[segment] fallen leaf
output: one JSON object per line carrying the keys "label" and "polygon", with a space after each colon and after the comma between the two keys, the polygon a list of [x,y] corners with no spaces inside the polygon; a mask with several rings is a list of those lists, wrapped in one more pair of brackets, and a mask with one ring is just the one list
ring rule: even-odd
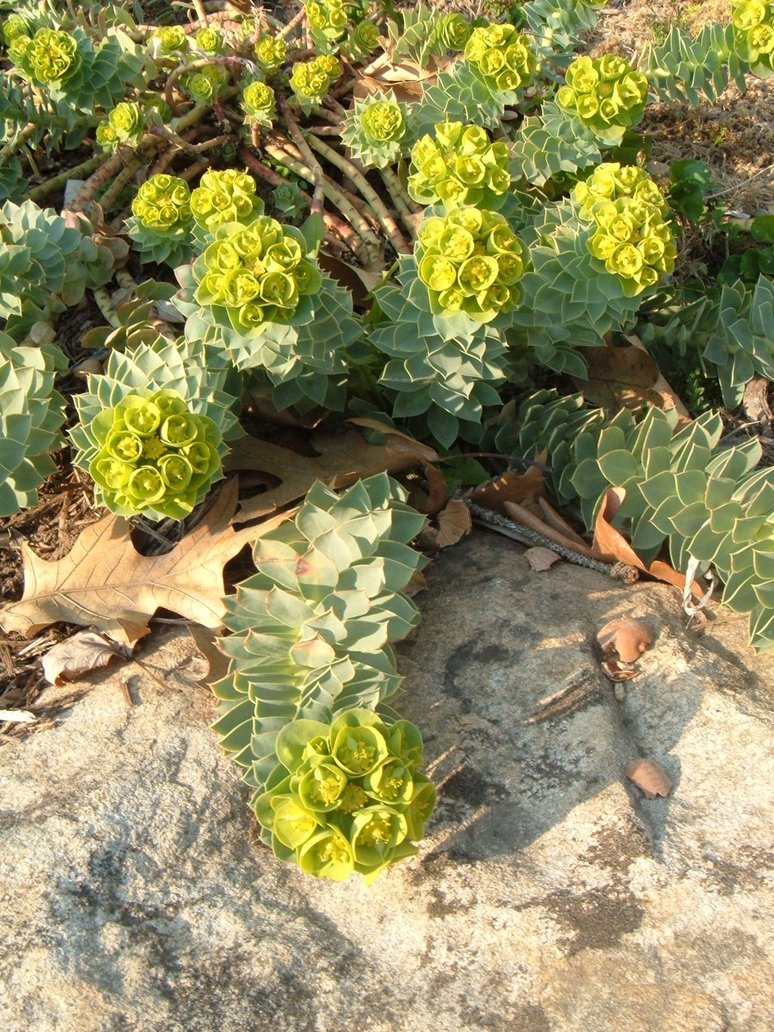
{"label": "fallen leaf", "polygon": [[653,635],[649,627],[641,621],[631,617],[623,616],[614,619],[605,624],[597,633],[596,638],[605,655],[616,652],[621,660],[626,663],[633,663],[652,645]]}
{"label": "fallen leaf", "polygon": [[381,273],[373,272],[345,261],[328,253],[320,253],[317,260],[319,266],[352,294],[355,306],[366,304],[370,292],[380,283],[383,277]]}
{"label": "fallen leaf", "polygon": [[227,675],[229,664],[229,659],[220,649],[217,644],[217,638],[213,631],[198,624],[190,624],[187,629],[199,652],[208,663],[208,672],[195,682],[202,687],[209,687],[213,684]]}
{"label": "fallen leaf", "polygon": [[625,335],[629,346],[616,346],[609,342],[605,347],[580,349],[588,365],[588,380],[575,380],[588,403],[615,411],[621,408],[639,409],[646,405],[653,405],[662,409],[676,409],[680,421],[689,422],[690,415],[679,397],[661,373],[656,363],[640,340],[635,335]]}
{"label": "fallen leaf", "polygon": [[645,759],[638,759],[629,763],[625,770],[625,776],[642,791],[646,798],[652,799],[658,796],[667,797],[671,791],[672,786],[671,781],[661,767],[653,761]]}
{"label": "fallen leaf", "polygon": [[[541,469],[533,464],[522,474],[510,469],[500,476],[474,489],[471,500],[484,507],[507,515],[504,505],[506,501],[521,503],[540,494],[544,485],[544,477]],[[546,458],[544,452],[537,460],[542,461]]]}
{"label": "fallen leaf", "polygon": [[424,508],[419,510],[428,515],[434,516],[446,506],[449,500],[449,494],[445,479],[438,468],[427,463],[424,468],[428,484],[428,493],[424,502]]}
{"label": "fallen leaf", "polygon": [[437,515],[438,531],[436,539],[436,547],[442,549],[456,544],[464,537],[469,534],[472,528],[472,519],[470,511],[464,501],[460,499],[450,499],[442,511]]}
{"label": "fallen leaf", "polygon": [[531,569],[536,572],[542,572],[547,570],[561,560],[561,556],[547,548],[536,546],[526,550],[524,555]]}
{"label": "fallen leaf", "polygon": [[623,663],[611,657],[603,659],[600,663],[600,667],[607,678],[614,683],[630,680],[638,675],[638,671],[634,664],[627,663]]}
{"label": "fallen leaf", "polygon": [[224,467],[229,471],[245,469],[269,474],[279,481],[279,485],[259,495],[241,502],[237,520],[244,522],[273,513],[278,509],[302,498],[317,479],[334,489],[344,488],[359,479],[384,471],[395,473],[414,465],[435,462],[438,456],[435,451],[402,433],[371,419],[357,419],[349,422],[383,433],[385,440],[383,444],[369,444],[358,430],[354,429],[339,433],[319,433],[312,436],[310,442],[317,454],[313,456],[302,455],[285,447],[252,437],[244,437],[236,441]]}
{"label": "fallen leaf", "polygon": [[515,522],[532,530],[555,543],[585,555],[591,555],[591,549],[582,539],[578,542],[577,534],[569,538],[518,503],[505,500],[503,504],[507,516]]}
{"label": "fallen leaf", "polygon": [[564,518],[553,507],[545,498],[539,497],[536,500],[541,511],[544,521],[555,530],[560,533],[568,540],[574,541],[575,543],[583,548],[588,548],[587,544],[584,540]]}
{"label": "fallen leaf", "polygon": [[[625,488],[609,488],[604,502],[596,519],[591,554],[595,557],[608,562],[620,562],[641,570],[659,580],[684,589],[685,583],[685,576],[663,561],[655,560],[646,567],[624,536],[611,524],[626,495]],[[697,580],[692,583],[691,592],[699,598],[704,594],[704,588]]]}
{"label": "fallen leaf", "polygon": [[58,685],[75,679],[81,674],[106,667],[114,660],[131,658],[131,650],[124,645],[109,640],[101,634],[91,630],[87,630],[78,633],[52,647],[41,660],[44,675],[51,684]]}
{"label": "fallen leaf", "polygon": [[222,487],[214,504],[200,524],[167,554],[152,556],[139,555],[131,541],[129,521],[111,514],[83,529],[70,553],[54,562],[41,559],[25,544],[21,544],[26,586],[21,600],[8,605],[0,612],[0,626],[8,632],[17,632],[29,637],[50,624],[59,621],[94,626],[117,641],[130,645],[149,632],[148,623],[156,609],[163,607],[212,629],[223,626],[223,566],[244,547],[292,515],[286,512],[260,525],[239,531],[230,526],[237,500],[237,482],[234,477]]}

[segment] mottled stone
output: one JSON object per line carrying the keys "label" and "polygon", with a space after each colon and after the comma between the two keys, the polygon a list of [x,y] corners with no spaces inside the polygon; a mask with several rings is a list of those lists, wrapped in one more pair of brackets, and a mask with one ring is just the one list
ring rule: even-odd
{"label": "mottled stone", "polygon": [[[772,915],[772,663],[743,647],[744,622],[725,612],[701,639],[689,634],[675,590],[651,583],[625,588],[594,572],[564,565],[533,573],[514,543],[482,532],[443,556],[429,572],[430,591],[419,597],[423,627],[398,650],[408,684],[398,708],[421,726],[440,801],[419,857],[396,866],[369,889],[359,881],[321,884],[278,862],[256,841],[237,769],[218,753],[208,693],[194,683],[204,666],[184,632],[155,637],[141,656],[166,687],[132,665],[91,677],[92,688],[46,731],[6,743],[0,750],[0,1021],[3,1032],[338,1032],[347,1028],[376,1032],[614,1032],[710,1032],[769,1029],[774,1025]],[[620,704],[596,665],[594,631],[619,613],[644,618],[656,637]],[[670,797],[647,800],[622,776],[627,763],[639,755],[660,763],[674,784]],[[135,705],[129,708],[120,684],[136,674]],[[539,701],[565,688],[565,697],[535,713]]]}

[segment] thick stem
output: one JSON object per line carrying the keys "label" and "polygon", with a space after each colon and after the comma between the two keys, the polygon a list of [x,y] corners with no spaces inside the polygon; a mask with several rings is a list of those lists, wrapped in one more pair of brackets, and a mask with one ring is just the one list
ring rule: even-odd
{"label": "thick stem", "polygon": [[214,64],[224,65],[228,67],[245,67],[252,74],[256,69],[254,62],[235,55],[221,55],[197,59],[177,66],[170,74],[165,85],[165,100],[171,112],[175,115],[176,109],[173,92],[173,88],[180,77],[187,72]]}
{"label": "thick stem", "polygon": [[88,176],[109,159],[108,155],[100,154],[90,158],[75,167],[64,170],[31,190],[28,195],[29,199],[37,202],[48,195],[65,186],[68,180]]}
{"label": "thick stem", "polygon": [[378,170],[385,186],[390,195],[402,223],[413,240],[417,239],[416,221],[409,206],[410,202],[403,190],[401,183],[393,170],[388,167]]}
{"label": "thick stem", "polygon": [[3,147],[0,151],[0,166],[2,166],[17,150],[21,148],[34,133],[37,127],[35,123],[31,122],[21,129],[17,136]]}
{"label": "thick stem", "polygon": [[314,180],[314,187],[311,208],[311,214],[321,214],[323,209],[324,195],[324,174],[323,170],[306,141],[295,118],[289,108],[284,98],[280,95],[277,100],[282,119],[306,164],[313,174]]}
{"label": "thick stem", "polygon": [[395,220],[383,203],[381,199],[362,173],[349,161],[335,150],[312,135],[309,139],[310,146],[329,161],[350,178],[372,209],[397,253],[411,253],[412,248],[401,232]]}
{"label": "thick stem", "polygon": [[302,24],[305,18],[305,7],[303,6],[297,13],[278,34],[278,38],[287,38],[296,28]]}
{"label": "thick stem", "polygon": [[136,158],[127,164],[125,168],[115,177],[100,199],[100,205],[107,216],[112,206],[125,186],[129,183],[143,165],[142,161]]}

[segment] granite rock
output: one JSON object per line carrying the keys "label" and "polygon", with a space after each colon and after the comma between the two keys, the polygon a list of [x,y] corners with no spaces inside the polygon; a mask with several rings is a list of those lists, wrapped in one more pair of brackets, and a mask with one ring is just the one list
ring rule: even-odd
{"label": "granite rock", "polygon": [[[701,638],[688,631],[675,590],[651,583],[625,588],[593,571],[563,565],[535,574],[512,542],[481,532],[443,556],[429,572],[429,591],[416,598],[424,618],[419,632],[398,651],[408,682],[399,709],[421,726],[440,801],[419,856],[394,867],[373,885],[319,883],[278,862],[256,840],[238,770],[218,752],[208,692],[195,684],[205,667],[185,631],[156,635],[141,652],[145,670],[129,665],[83,679],[80,699],[59,713],[53,727],[0,746],[0,1026],[7,1032],[335,1032],[356,1027],[374,1032],[544,1032],[769,1030],[774,1025],[772,903],[772,662],[743,647],[744,621],[724,612]],[[620,702],[600,670],[593,643],[595,631],[614,615],[641,616],[656,637]],[[627,763],[640,755],[660,764],[674,783],[670,797],[648,800],[622,776]],[[126,678],[131,678],[135,706],[126,702]]]}

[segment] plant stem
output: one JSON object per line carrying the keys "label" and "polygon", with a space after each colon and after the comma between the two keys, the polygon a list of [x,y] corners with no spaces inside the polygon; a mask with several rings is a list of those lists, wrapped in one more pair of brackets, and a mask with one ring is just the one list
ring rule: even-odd
{"label": "plant stem", "polygon": [[411,202],[406,195],[398,178],[392,169],[388,167],[379,170],[380,175],[405,228],[414,241],[417,237],[416,220],[409,206]]}
{"label": "plant stem", "polygon": [[33,135],[37,127],[35,123],[29,122],[24,128],[20,130],[16,137],[0,149],[0,166],[2,166],[18,149],[22,147],[27,140]]}
{"label": "plant stem", "polygon": [[332,148],[314,136],[310,136],[309,141],[310,146],[329,161],[350,178],[372,209],[397,253],[411,253],[412,248],[401,232],[395,220],[384,205],[381,199],[368,182],[363,174],[349,161]]}
{"label": "plant stem", "polygon": [[289,108],[283,96],[279,95],[278,100],[279,109],[283,120],[304,161],[311,171],[314,178],[313,196],[310,209],[312,214],[322,214],[324,199],[324,175],[323,170],[306,141],[295,118]]}
{"label": "plant stem", "polygon": [[165,100],[170,110],[173,114],[177,111],[172,90],[179,77],[189,71],[215,64],[224,65],[228,67],[245,67],[252,74],[256,69],[254,62],[235,55],[220,56],[201,58],[179,65],[170,73],[165,86]]}
{"label": "plant stem", "polygon": [[297,13],[277,35],[277,38],[287,38],[291,32],[301,25],[305,18],[305,7],[303,6]]}
{"label": "plant stem", "polygon": [[126,166],[113,180],[100,199],[100,204],[105,214],[108,214],[113,204],[123,189],[131,180],[144,163],[138,158],[133,158]]}
{"label": "plant stem", "polygon": [[81,176],[87,176],[108,160],[108,156],[101,154],[92,157],[72,168],[67,169],[32,189],[28,195],[29,199],[37,201],[62,187],[71,179],[77,179]]}

